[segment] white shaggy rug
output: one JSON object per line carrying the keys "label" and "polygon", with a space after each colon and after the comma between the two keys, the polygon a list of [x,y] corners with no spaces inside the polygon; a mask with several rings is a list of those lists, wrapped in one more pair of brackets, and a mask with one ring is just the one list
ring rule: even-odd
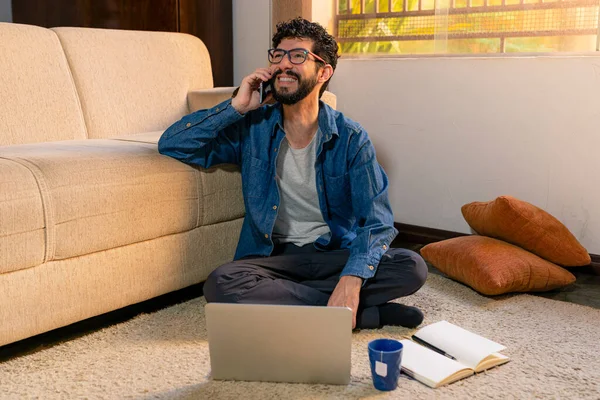
{"label": "white shaggy rug", "polygon": [[555,399],[600,399],[600,310],[528,295],[520,295],[486,298],[464,286],[437,275],[430,275],[426,285],[417,294],[405,299],[405,303],[421,307],[427,315],[423,325],[444,319],[505,345],[508,349],[502,352],[513,359],[510,363],[439,389],[432,389],[403,375],[396,390],[392,392],[379,392],[372,386],[366,343],[379,337],[408,338],[413,331],[405,328],[386,328],[379,330],[364,330],[354,334],[352,353],[352,380],[348,386],[214,381],[210,379],[210,367],[203,309],[205,299],[199,298],[149,314],[143,314],[133,319],[35,353],[12,359],[0,364],[0,398],[35,398],[46,399],[99,398],[256,399],[372,398],[427,399],[435,398],[516,399],[548,398]]}

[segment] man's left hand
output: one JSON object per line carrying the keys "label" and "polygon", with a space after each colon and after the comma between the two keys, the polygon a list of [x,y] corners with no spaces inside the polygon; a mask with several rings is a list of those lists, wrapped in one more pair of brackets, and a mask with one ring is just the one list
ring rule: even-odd
{"label": "man's left hand", "polygon": [[352,309],[353,316],[352,319],[352,329],[356,328],[356,319],[360,298],[360,292],[362,285],[362,278],[354,276],[348,275],[341,277],[332,294],[329,299],[327,306],[336,307],[348,307]]}

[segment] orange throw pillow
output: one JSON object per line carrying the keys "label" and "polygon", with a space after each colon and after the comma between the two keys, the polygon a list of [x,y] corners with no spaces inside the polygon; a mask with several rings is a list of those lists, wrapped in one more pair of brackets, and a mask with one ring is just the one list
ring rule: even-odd
{"label": "orange throw pillow", "polygon": [[545,291],[565,286],[574,282],[576,277],[566,270],[518,247],[498,240],[481,236],[474,235],[455,238],[429,244],[421,249],[421,256],[451,278],[467,285],[485,295],[495,295],[512,292]]}
{"label": "orange throw pillow", "polygon": [[463,216],[472,229],[480,235],[496,238],[514,244],[556,264],[567,266],[581,266],[591,264],[590,256],[586,250],[569,230],[557,219],[545,211],[533,205],[510,196],[502,196],[490,202],[475,202],[464,205],[461,209]]}

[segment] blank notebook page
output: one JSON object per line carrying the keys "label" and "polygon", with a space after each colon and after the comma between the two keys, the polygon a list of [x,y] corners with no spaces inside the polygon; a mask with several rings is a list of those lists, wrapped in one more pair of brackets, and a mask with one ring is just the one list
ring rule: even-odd
{"label": "blank notebook page", "polygon": [[435,352],[425,348],[409,340],[400,340],[404,347],[403,351],[401,365],[416,375],[426,378],[434,383],[438,383],[457,372],[468,368],[453,360]]}

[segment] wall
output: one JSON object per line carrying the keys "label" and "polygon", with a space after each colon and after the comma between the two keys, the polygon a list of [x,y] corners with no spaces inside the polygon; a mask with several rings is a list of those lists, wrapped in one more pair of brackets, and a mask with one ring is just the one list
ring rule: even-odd
{"label": "wall", "polygon": [[11,0],[0,0],[0,22],[12,22],[12,15]]}
{"label": "wall", "polygon": [[[596,154],[600,142],[600,56],[539,56],[535,57],[464,57],[361,60],[341,58],[329,89],[338,96],[338,108],[367,129],[377,150],[379,160],[390,177],[390,197],[397,222],[468,233],[470,229],[461,215],[460,207],[468,202],[491,200],[500,195],[512,195],[541,207],[562,221],[591,253],[600,254],[600,187],[596,186]],[[236,86],[241,79],[264,61],[260,53],[269,42],[271,33],[266,30],[270,1],[263,0],[251,7],[243,0],[234,0],[234,47]],[[260,23],[247,23],[253,18],[259,19]],[[315,16],[327,14],[314,9]],[[327,16],[318,21],[327,25]]]}
{"label": "wall", "polygon": [[392,59],[386,60],[340,60],[330,88],[338,97],[338,108],[366,128],[376,148],[379,160],[390,177],[390,197],[397,222],[461,232],[470,232],[459,208],[467,202],[491,200],[500,195],[512,195],[541,207],[562,221],[591,253],[600,254],[600,188],[598,184],[596,155],[600,145],[600,56],[586,56]]}
{"label": "wall", "polygon": [[243,78],[252,72],[257,68],[267,66],[267,51],[270,47],[271,33],[271,0],[232,0],[233,10],[234,81],[233,85],[238,86]]}
{"label": "wall", "polygon": [[[256,69],[267,65],[267,51],[271,46],[271,41],[274,25],[279,22],[278,18],[288,19],[297,16],[298,9],[305,13],[310,13],[306,8],[310,5],[310,12],[312,19],[320,23],[331,31],[333,27],[333,4],[327,1],[319,0],[308,1],[304,0],[232,0],[233,10],[234,60],[234,86],[238,85],[244,77]],[[274,10],[273,1],[277,1]]]}
{"label": "wall", "polygon": [[325,1],[321,0],[312,0],[311,21],[317,22],[323,26],[329,33],[333,34],[334,30],[335,4],[334,2]]}

